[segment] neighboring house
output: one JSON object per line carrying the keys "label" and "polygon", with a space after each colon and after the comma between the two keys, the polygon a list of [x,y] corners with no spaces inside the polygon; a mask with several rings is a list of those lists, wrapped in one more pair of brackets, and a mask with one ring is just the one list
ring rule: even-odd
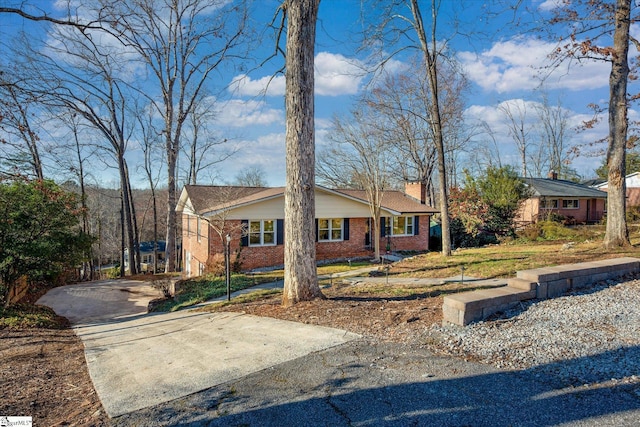
{"label": "neighboring house", "polygon": [[[140,242],[141,272],[153,272],[154,254],[154,241]],[[158,269],[164,270],[165,261],[166,241],[158,241],[157,254],[157,265]],[[124,257],[125,261],[125,271],[129,271],[128,258],[128,248],[126,248]]]}
{"label": "neighboring house", "polygon": [[[626,195],[626,207],[640,207],[640,172],[636,172],[631,174],[630,174],[625,177]],[[603,191],[607,191],[608,187],[608,182],[604,182],[594,186],[594,187]]]}
{"label": "neighboring house", "polygon": [[[207,264],[217,254],[223,254],[226,235],[230,238],[231,262],[238,262],[242,270],[279,266],[284,264],[284,188],[216,186],[188,186],[184,187],[175,210],[182,215],[183,270],[187,276],[201,275],[205,272]],[[316,260],[328,260],[371,256],[373,251],[370,233],[371,225],[369,206],[364,191],[331,189],[315,186],[316,242]],[[385,191],[382,202],[382,251],[389,242],[392,250],[428,251],[430,217],[436,210],[424,204],[424,198],[419,196],[425,190],[421,184],[407,184],[407,191],[418,198],[398,191]]]}
{"label": "neighboring house", "polygon": [[516,222],[523,224],[531,223],[545,218],[552,214],[560,215],[566,218],[568,223],[594,223],[600,221],[605,214],[607,193],[576,182],[557,179],[555,172],[548,178],[523,178],[532,193],[531,197],[524,201],[516,218]]}

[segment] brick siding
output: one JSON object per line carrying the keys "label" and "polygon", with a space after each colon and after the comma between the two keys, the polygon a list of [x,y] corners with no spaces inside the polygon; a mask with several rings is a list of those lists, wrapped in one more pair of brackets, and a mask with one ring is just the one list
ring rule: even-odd
{"label": "brick siding", "polygon": [[[241,221],[228,221],[224,228],[230,230],[231,242],[230,241],[231,264],[239,258],[242,271],[265,267],[280,266],[284,264],[284,245],[240,247],[242,226]],[[316,260],[325,260],[373,256],[373,249],[367,246],[365,239],[368,222],[368,218],[349,218],[349,240],[334,242],[316,242]],[[191,268],[191,275],[198,275],[198,262],[207,263],[207,244],[211,255],[224,252],[223,243],[218,234],[203,221],[203,230],[207,229],[206,238],[201,236],[201,242],[197,242],[196,227],[196,217],[183,215],[183,246],[185,253],[189,251],[192,257]],[[423,251],[428,250],[429,232],[429,216],[420,216],[419,235],[391,237],[391,250],[408,250]],[[387,239],[382,237],[381,246],[383,250],[386,245]],[[190,233],[186,221],[190,218]]]}

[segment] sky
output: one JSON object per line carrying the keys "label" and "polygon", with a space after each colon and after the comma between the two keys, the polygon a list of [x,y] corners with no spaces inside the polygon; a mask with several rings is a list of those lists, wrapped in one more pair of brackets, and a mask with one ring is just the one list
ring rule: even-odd
{"label": "sky", "polygon": [[[502,163],[519,167],[518,157],[503,111],[505,105],[518,106],[531,116],[529,125],[533,126],[533,112],[545,93],[552,106],[559,105],[566,110],[570,127],[575,128],[593,116],[589,104],[607,105],[609,66],[603,62],[565,63],[549,72],[550,56],[557,44],[540,38],[538,33],[522,31],[525,26],[512,26],[514,14],[489,15],[484,1],[443,1],[438,28],[438,36],[450,43],[452,55],[461,66],[470,82],[470,90],[465,96],[465,126],[476,127],[485,122],[493,131],[493,136],[477,131],[469,151],[473,151],[483,144],[497,148]],[[210,120],[210,127],[218,138],[224,139],[238,152],[219,165],[201,183],[229,184],[243,167],[259,167],[264,171],[267,184],[274,186],[285,185],[285,148],[284,76],[273,74],[283,66],[283,58],[276,58],[259,67],[261,62],[274,52],[275,43],[271,32],[264,29],[273,17],[279,3],[275,0],[261,0],[253,4],[252,23],[261,35],[253,60],[216,73],[212,88],[216,113]],[[361,0],[321,0],[318,19],[315,61],[316,143],[317,152],[330,143],[331,121],[334,116],[347,117],[356,97],[367,89],[371,76],[362,73],[362,65],[367,59],[367,52],[359,51],[361,30],[367,26],[368,12],[361,10]],[[585,132],[569,134],[571,144],[584,146],[607,135],[606,116],[604,121]],[[595,177],[594,170],[602,163],[602,157],[584,156],[585,148],[582,154],[574,159],[571,165],[584,179]],[[15,17],[0,17],[0,32],[8,34],[37,27],[40,32],[43,24],[24,22]],[[531,20],[526,10],[544,13],[554,7],[554,0],[526,0],[519,19]],[[406,69],[410,67],[408,55],[398,55],[390,63],[389,68]],[[48,0],[39,0],[37,6],[56,12],[56,4]],[[115,180],[112,170],[103,170],[101,182]],[[132,147],[129,162],[136,162],[140,153]],[[428,2],[422,2],[425,19],[429,17]],[[458,21],[458,34],[454,36],[453,17]],[[629,118],[634,119],[638,113],[631,108]],[[385,52],[392,52],[393,46],[383,46]],[[141,177],[137,185],[144,186]],[[3,0],[8,6],[12,0]]]}

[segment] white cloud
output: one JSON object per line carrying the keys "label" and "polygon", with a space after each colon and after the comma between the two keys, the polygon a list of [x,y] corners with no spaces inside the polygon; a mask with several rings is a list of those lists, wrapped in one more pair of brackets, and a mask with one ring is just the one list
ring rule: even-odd
{"label": "white cloud", "polygon": [[362,64],[356,60],[349,59],[339,54],[333,54],[326,52],[321,52],[315,56],[315,84],[316,94],[321,95],[329,96],[352,95],[358,92],[363,77]]}
{"label": "white cloud", "polygon": [[459,58],[469,78],[485,90],[505,93],[521,90],[531,90],[540,86],[544,78],[544,86],[550,89],[566,89],[574,91],[607,87],[609,71],[607,63],[594,61],[572,62],[566,61],[556,67],[548,56],[557,48],[555,44],[531,38],[517,37],[512,39],[495,43],[491,48],[478,54],[471,52],[460,52]]}
{"label": "white cloud", "polygon": [[538,7],[539,10],[544,11],[550,11],[558,8],[562,6],[563,6],[563,0],[544,0]]}
{"label": "white cloud", "polygon": [[265,102],[252,100],[246,101],[235,99],[219,103],[215,118],[215,122],[220,125],[239,128],[248,126],[259,125],[263,126],[278,123],[282,123],[284,115],[282,110],[269,107]]}
{"label": "white cloud", "polygon": [[[315,58],[315,87],[316,95],[325,96],[332,96],[349,95],[357,93],[364,75],[360,62],[348,58],[342,55],[325,52],[319,52]],[[268,76],[257,79],[253,79],[244,73],[233,78],[229,89],[234,93],[243,96],[259,96],[263,95],[274,96],[283,96],[285,92],[285,76],[279,76],[274,77]]]}
{"label": "white cloud", "polygon": [[267,76],[254,80],[245,74],[241,74],[233,78],[229,89],[235,94],[242,96],[260,96],[264,95],[273,96],[282,96],[285,92],[285,77],[281,75],[279,76]]}

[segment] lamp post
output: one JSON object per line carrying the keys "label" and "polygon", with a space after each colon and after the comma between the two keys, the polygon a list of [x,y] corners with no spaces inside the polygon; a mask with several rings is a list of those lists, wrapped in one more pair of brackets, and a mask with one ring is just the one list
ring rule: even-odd
{"label": "lamp post", "polygon": [[226,237],[225,250],[224,255],[225,253],[225,279],[227,290],[227,301],[231,301],[230,270],[230,244],[231,238],[230,234],[227,234]]}

